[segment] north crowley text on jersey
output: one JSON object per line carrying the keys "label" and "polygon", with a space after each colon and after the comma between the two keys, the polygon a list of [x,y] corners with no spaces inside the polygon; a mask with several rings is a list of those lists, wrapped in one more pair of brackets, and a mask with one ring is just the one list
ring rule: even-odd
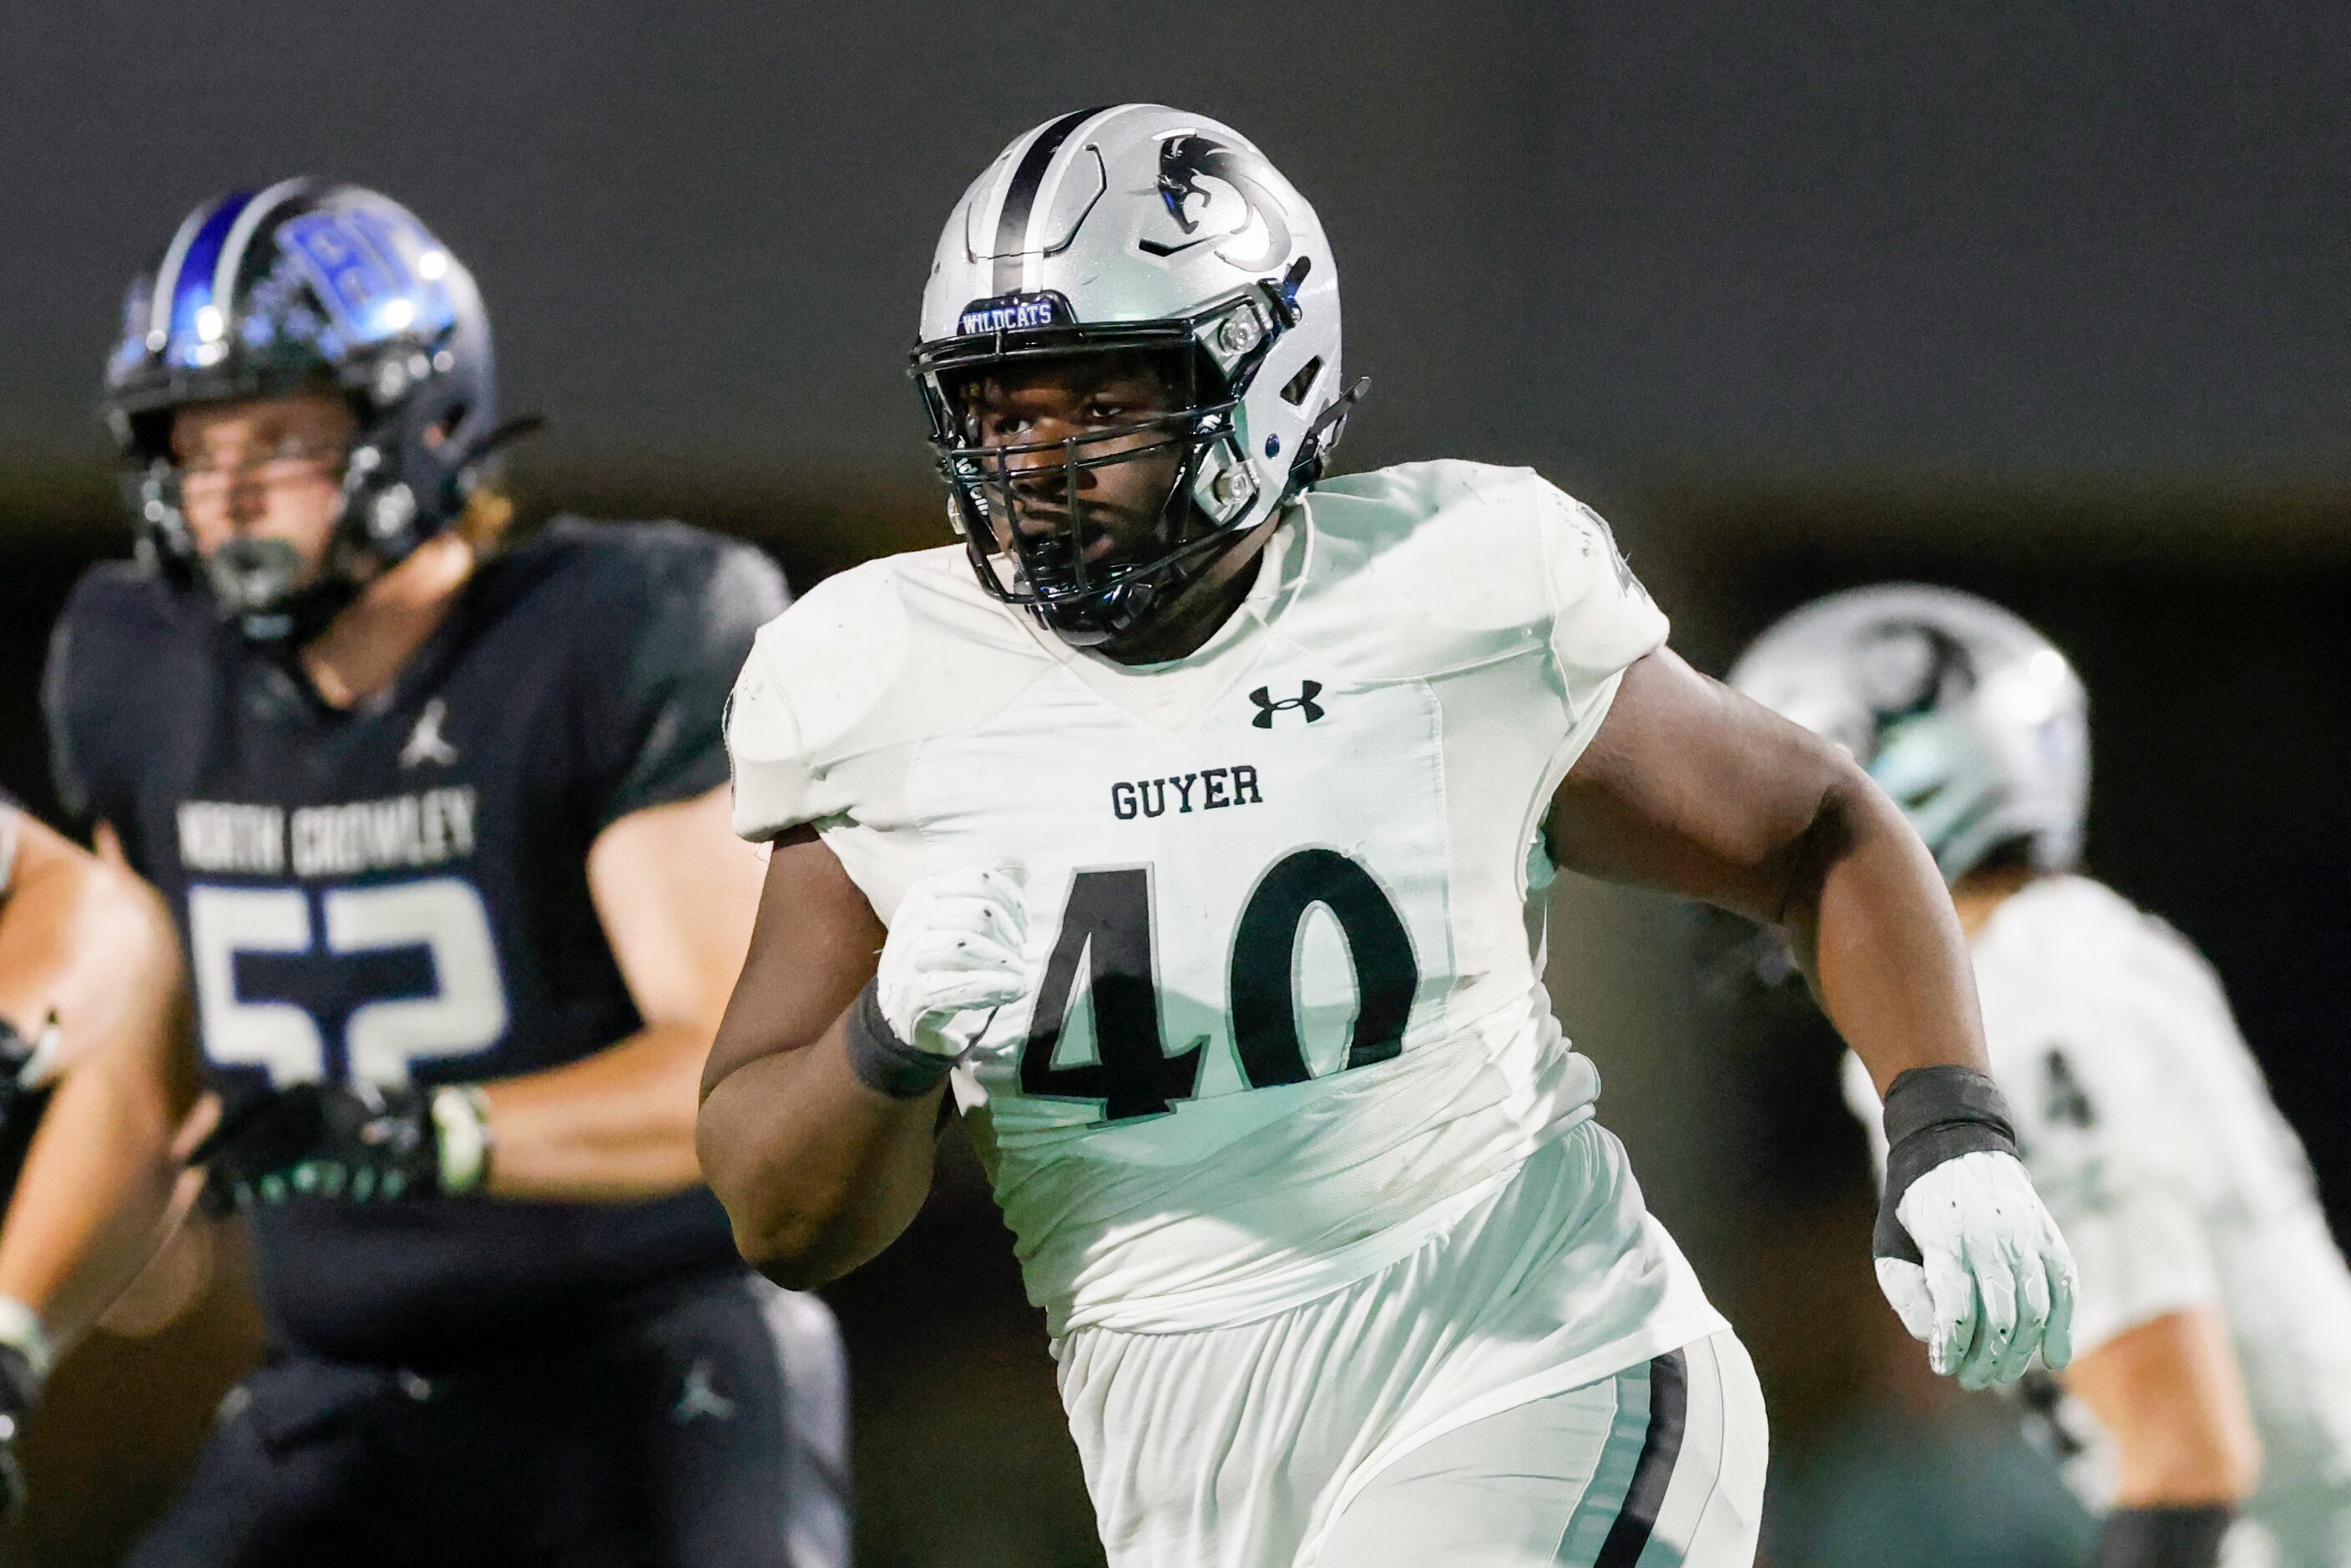
{"label": "north crowley text on jersey", "polygon": [[276,875],[290,867],[297,876],[339,875],[439,864],[472,855],[475,844],[476,791],[469,785],[426,789],[377,800],[294,808],[231,802],[187,801],[176,810],[181,863],[191,872]]}

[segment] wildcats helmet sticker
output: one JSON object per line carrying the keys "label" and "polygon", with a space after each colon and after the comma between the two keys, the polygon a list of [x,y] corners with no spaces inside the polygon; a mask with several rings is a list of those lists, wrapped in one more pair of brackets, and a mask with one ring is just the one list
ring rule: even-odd
{"label": "wildcats helmet sticker", "polygon": [[[1278,177],[1261,157],[1194,131],[1167,137],[1161,145],[1156,185],[1167,211],[1187,238],[1171,244],[1143,238],[1138,248],[1155,256],[1172,256],[1217,240],[1231,241],[1214,254],[1234,267],[1249,269],[1272,267],[1290,255],[1293,239],[1280,203],[1270,187]],[[1220,199],[1218,186],[1232,193]]]}
{"label": "wildcats helmet sticker", "polygon": [[961,311],[956,329],[958,337],[1030,330],[1073,324],[1077,319],[1066,298],[1056,291],[1011,293],[975,301]]}

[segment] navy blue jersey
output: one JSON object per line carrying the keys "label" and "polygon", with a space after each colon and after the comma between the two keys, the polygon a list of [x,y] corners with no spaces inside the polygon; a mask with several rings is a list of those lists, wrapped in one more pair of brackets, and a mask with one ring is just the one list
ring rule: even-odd
{"label": "navy blue jersey", "polygon": [[[786,603],[782,577],[761,554],[681,525],[601,525],[561,520],[481,566],[445,621],[389,689],[350,711],[326,706],[286,656],[248,647],[200,601],[126,563],[97,567],[78,585],[55,632],[46,689],[59,792],[71,811],[113,825],[131,862],[173,906],[190,960],[201,1045],[215,1082],[265,1074],[277,1082],[350,1076],[427,1085],[494,1080],[558,1067],[609,1046],[642,1026],[590,901],[585,859],[599,832],[627,813],[724,786],[723,702],[757,629]],[[257,1269],[264,1308],[281,1337],[314,1354],[421,1367],[477,1356],[611,1293],[735,1257],[723,1211],[705,1190],[642,1205],[549,1204],[456,1197],[368,1207],[303,1199],[256,1215]]]}

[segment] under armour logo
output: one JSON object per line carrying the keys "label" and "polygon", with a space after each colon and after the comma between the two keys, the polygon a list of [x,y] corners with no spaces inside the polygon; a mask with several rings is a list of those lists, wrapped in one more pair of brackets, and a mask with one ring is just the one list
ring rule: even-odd
{"label": "under armour logo", "polygon": [[412,768],[429,762],[443,767],[453,766],[458,759],[457,750],[443,735],[442,728],[446,717],[445,700],[436,695],[423,708],[402,749],[398,759],[400,768]]}
{"label": "under armour logo", "polygon": [[713,1385],[715,1368],[708,1357],[695,1360],[686,1372],[683,1392],[673,1409],[673,1419],[678,1426],[684,1426],[698,1418],[706,1416],[722,1422],[733,1419],[737,1409],[736,1402],[716,1392]]}
{"label": "under armour logo", "polygon": [[1276,701],[1270,695],[1269,688],[1261,686],[1249,693],[1250,699],[1260,710],[1251,721],[1259,728],[1271,728],[1276,712],[1290,709],[1301,710],[1306,723],[1311,724],[1323,718],[1325,710],[1315,699],[1322,689],[1321,683],[1310,679],[1302,681],[1299,696]]}

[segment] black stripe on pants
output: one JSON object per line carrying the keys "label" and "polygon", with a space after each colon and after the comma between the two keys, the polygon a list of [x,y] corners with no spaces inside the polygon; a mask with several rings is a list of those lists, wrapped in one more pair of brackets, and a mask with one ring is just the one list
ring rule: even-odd
{"label": "black stripe on pants", "polygon": [[1646,1435],[1624,1503],[1594,1562],[1593,1568],[1635,1568],[1651,1538],[1683,1441],[1687,1412],[1687,1369],[1684,1353],[1678,1350],[1653,1360],[1650,1369],[1651,1410]]}

